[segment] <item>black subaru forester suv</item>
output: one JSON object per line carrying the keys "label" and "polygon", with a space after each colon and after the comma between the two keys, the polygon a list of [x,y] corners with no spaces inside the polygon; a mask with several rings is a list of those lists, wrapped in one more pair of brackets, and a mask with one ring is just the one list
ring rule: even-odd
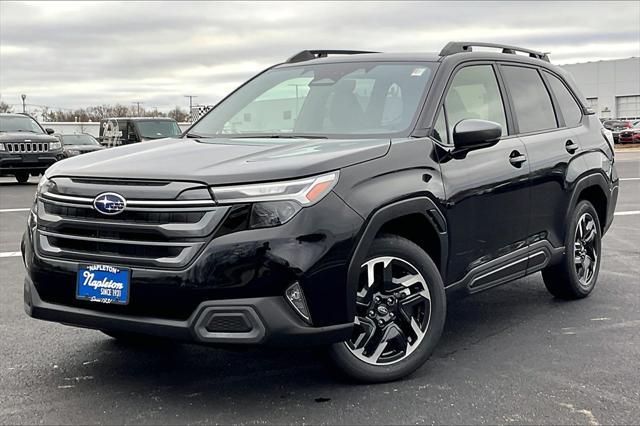
{"label": "black subaru forester suv", "polygon": [[[595,286],[602,256],[600,239],[612,222],[618,187],[613,148],[570,77],[539,52],[509,46],[452,42],[438,54],[385,54],[351,51],[305,51],[255,76],[223,100],[181,137],[125,146],[68,159],[50,168],[40,183],[22,246],[27,273],[24,294],[26,313],[35,318],[96,329],[116,338],[161,337],[208,344],[264,345],[325,345],[336,364],[350,376],[363,381],[389,381],[407,375],[424,363],[433,351],[444,327],[447,299],[456,294],[475,293],[541,270],[547,290],[560,299],[576,299],[588,296]],[[500,52],[471,52],[476,45],[498,48]]]}

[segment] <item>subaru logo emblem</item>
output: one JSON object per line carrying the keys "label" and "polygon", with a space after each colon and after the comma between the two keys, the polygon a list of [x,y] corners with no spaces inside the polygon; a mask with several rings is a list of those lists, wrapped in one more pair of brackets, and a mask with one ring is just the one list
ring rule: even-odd
{"label": "subaru logo emblem", "polygon": [[126,202],[125,198],[120,195],[116,193],[102,193],[95,198],[93,202],[94,208],[101,213],[107,215],[116,215],[120,213],[124,210],[126,206]]}

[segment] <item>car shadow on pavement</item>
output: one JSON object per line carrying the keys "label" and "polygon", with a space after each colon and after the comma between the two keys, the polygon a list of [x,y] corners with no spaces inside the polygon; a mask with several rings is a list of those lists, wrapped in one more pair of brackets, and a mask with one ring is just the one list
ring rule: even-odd
{"label": "car shadow on pavement", "polygon": [[[171,400],[185,398],[191,395],[206,398],[233,398],[236,403],[243,400],[248,403],[262,396],[280,392],[312,392],[322,394],[322,389],[329,389],[338,384],[349,384],[347,380],[331,369],[322,348],[290,349],[259,348],[242,350],[232,350],[173,342],[135,343],[123,343],[105,336],[96,338],[80,348],[84,357],[97,360],[79,369],[71,364],[65,367],[80,377],[91,376],[97,386],[132,392],[156,392]],[[527,278],[483,294],[449,303],[448,317],[443,336],[431,360],[410,377],[414,379],[429,375],[432,365],[456,352],[481,344],[483,339],[497,334],[508,328],[522,327],[531,316],[549,314],[559,302],[549,296],[539,279]]]}

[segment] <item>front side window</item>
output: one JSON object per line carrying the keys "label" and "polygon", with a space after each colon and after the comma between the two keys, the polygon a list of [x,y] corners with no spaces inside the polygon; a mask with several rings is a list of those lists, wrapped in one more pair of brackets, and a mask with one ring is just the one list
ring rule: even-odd
{"label": "front side window", "polygon": [[566,126],[571,127],[577,126],[580,122],[582,118],[582,111],[578,104],[565,85],[555,76],[545,71],[546,77],[558,103]]}
{"label": "front side window", "polygon": [[450,134],[453,134],[453,130],[456,124],[465,119],[480,119],[495,122],[502,126],[503,134],[507,134],[507,128],[503,102],[492,65],[476,65],[466,67],[457,72],[445,97],[445,104]]}
{"label": "front side window", "polygon": [[272,69],[258,76],[230,96],[194,125],[190,132],[205,137],[258,137],[335,136],[348,137],[383,135],[396,135],[408,131],[419,110],[420,102],[435,68],[433,63],[377,62],[346,62],[340,63],[298,65]]}
{"label": "front side window", "polygon": [[557,128],[557,124],[552,102],[549,94],[537,70],[533,68],[529,68],[516,66],[502,66],[501,70],[510,93],[520,133],[526,133],[546,130]]}
{"label": "front side window", "polygon": [[439,113],[433,128],[432,135],[433,138],[442,143],[447,144],[449,143],[445,117],[445,111],[443,107]]}
{"label": "front side window", "polygon": [[31,118],[27,116],[2,116],[0,119],[0,132],[26,132],[30,133],[43,134],[44,132],[43,130],[37,122]]}

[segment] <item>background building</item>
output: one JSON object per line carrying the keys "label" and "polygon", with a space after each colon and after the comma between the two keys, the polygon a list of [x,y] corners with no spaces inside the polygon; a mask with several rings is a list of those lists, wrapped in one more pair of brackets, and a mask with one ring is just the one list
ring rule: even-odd
{"label": "background building", "polygon": [[624,59],[581,63],[562,65],[561,67],[571,73],[585,96],[590,107],[594,109],[601,118],[640,119],[640,56]]}

